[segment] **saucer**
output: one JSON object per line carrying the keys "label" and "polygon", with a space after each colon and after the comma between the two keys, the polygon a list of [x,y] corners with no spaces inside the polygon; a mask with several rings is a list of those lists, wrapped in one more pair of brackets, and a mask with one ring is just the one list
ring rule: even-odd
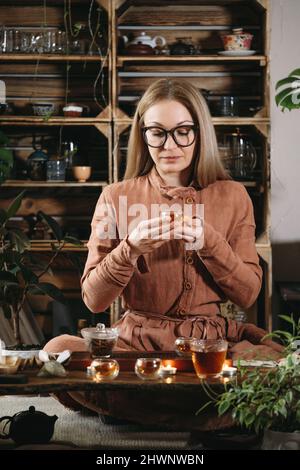
{"label": "saucer", "polygon": [[230,50],[228,51],[219,51],[218,53],[219,55],[228,56],[250,56],[255,54],[257,52],[254,50]]}

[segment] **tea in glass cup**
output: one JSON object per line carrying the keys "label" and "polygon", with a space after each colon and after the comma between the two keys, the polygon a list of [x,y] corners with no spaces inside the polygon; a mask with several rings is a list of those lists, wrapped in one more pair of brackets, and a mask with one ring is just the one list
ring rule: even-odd
{"label": "tea in glass cup", "polygon": [[117,361],[113,359],[107,358],[97,358],[92,361],[91,366],[90,366],[93,378],[97,381],[108,380],[112,380],[118,376],[119,372],[119,365]]}
{"label": "tea in glass cup", "polygon": [[192,341],[196,338],[190,337],[177,337],[175,341],[175,349],[176,353],[180,356],[187,357],[191,358],[191,347]]}
{"label": "tea in glass cup", "polygon": [[139,358],[136,360],[135,367],[135,372],[138,377],[144,380],[155,380],[160,378],[161,366],[162,362],[160,358]]}
{"label": "tea in glass cup", "polygon": [[226,356],[228,345],[227,341],[222,339],[194,339],[191,345],[192,359],[195,370],[198,377],[202,379],[204,378],[217,377],[221,375],[222,369]]}
{"label": "tea in glass cup", "polygon": [[93,358],[100,357],[110,357],[112,353],[113,349],[117,342],[118,336],[118,332],[117,328],[106,328],[104,324],[99,323],[96,327],[90,328],[85,328],[81,330],[81,333],[86,342],[88,348]]}

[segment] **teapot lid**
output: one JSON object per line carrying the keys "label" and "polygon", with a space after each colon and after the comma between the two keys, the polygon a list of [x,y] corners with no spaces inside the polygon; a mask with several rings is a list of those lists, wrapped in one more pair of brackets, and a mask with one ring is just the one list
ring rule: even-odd
{"label": "teapot lid", "polygon": [[53,418],[53,416],[49,416],[45,413],[41,411],[37,411],[34,406],[30,405],[28,410],[23,411],[19,412],[14,415],[14,419],[16,419],[18,420],[22,418],[39,417],[46,417],[52,420]]}
{"label": "teapot lid", "polygon": [[42,149],[38,149],[36,150],[30,154],[28,158],[29,160],[44,161],[48,160],[48,156]]}
{"label": "teapot lid", "polygon": [[243,34],[243,32],[244,32],[242,27],[237,27],[239,28],[233,28],[232,31],[233,34]]}
{"label": "teapot lid", "polygon": [[144,31],[143,31],[135,38],[137,39],[141,38],[142,39],[151,39],[153,38]]}
{"label": "teapot lid", "polygon": [[103,339],[112,339],[118,337],[118,329],[116,328],[106,328],[104,324],[100,323],[99,323],[95,326],[97,327],[87,328],[83,328],[81,331],[82,337],[90,339],[90,338]]}
{"label": "teapot lid", "polygon": [[225,136],[248,136],[250,135],[244,132],[240,132],[240,128],[236,128],[236,130],[237,131],[233,132],[224,133]]}

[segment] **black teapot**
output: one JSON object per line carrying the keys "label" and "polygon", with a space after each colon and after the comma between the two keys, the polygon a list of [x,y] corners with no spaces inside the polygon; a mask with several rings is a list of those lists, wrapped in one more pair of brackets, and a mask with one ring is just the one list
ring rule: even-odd
{"label": "black teapot", "polygon": [[183,37],[179,38],[176,38],[176,42],[171,44],[170,47],[170,54],[173,55],[191,55],[195,54],[195,48],[192,43],[187,42],[191,39],[190,38]]}
{"label": "black teapot", "polygon": [[[36,411],[34,406],[30,406],[28,410],[19,412],[12,416],[5,416],[0,419],[0,423],[6,421],[3,427],[2,433],[0,433],[0,439],[12,439],[17,445],[28,444],[38,444],[47,443],[53,435],[55,423],[58,418],[56,415],[50,416],[40,411]],[[5,430],[10,422],[8,432]]]}

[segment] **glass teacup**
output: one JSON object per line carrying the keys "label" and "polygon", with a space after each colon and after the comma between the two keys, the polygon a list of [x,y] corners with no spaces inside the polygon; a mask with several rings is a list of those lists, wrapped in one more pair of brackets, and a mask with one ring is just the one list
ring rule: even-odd
{"label": "glass teacup", "polygon": [[203,378],[217,377],[220,376],[226,356],[228,345],[227,341],[222,339],[194,339],[191,345],[192,359],[195,370],[198,377],[202,379]]}
{"label": "glass teacup", "polygon": [[108,380],[112,380],[118,376],[119,372],[119,365],[117,361],[113,359],[109,358],[95,358],[92,362],[90,366],[93,378],[97,381]]}
{"label": "glass teacup", "polygon": [[139,358],[136,360],[135,367],[135,372],[138,377],[144,380],[156,380],[160,378],[160,375],[162,362],[160,358]]}
{"label": "glass teacup", "polygon": [[196,339],[193,337],[177,337],[175,341],[175,350],[176,352],[179,356],[191,358],[191,347],[192,341]]}

